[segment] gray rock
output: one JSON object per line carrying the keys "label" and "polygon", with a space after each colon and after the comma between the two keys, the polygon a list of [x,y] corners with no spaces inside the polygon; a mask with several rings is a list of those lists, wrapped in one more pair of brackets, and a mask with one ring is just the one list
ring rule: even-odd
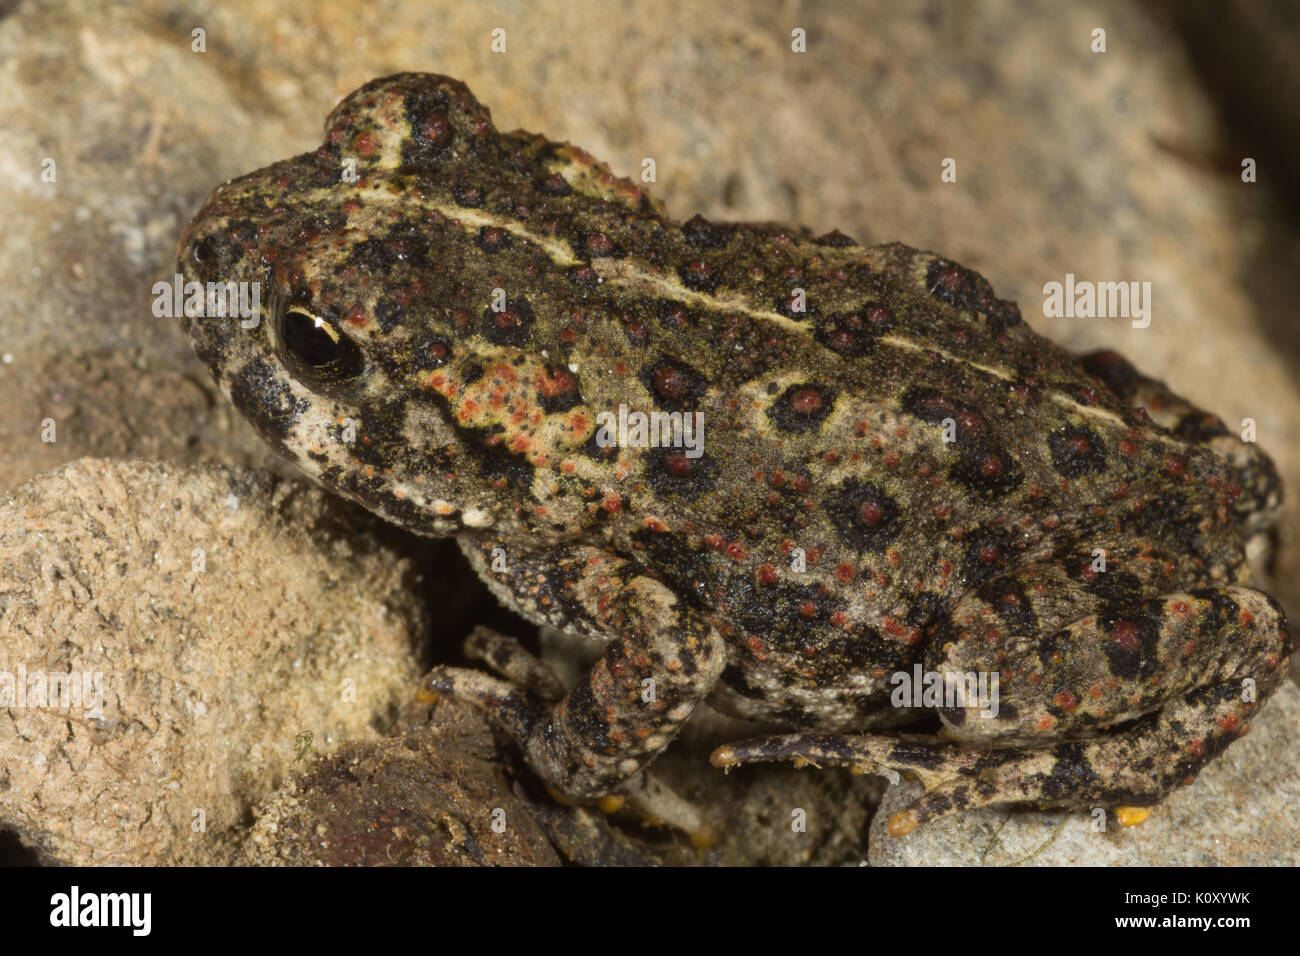
{"label": "gray rock", "polygon": [[1288,682],[1269,700],[1247,734],[1209,765],[1196,780],[1153,809],[1145,824],[1121,827],[1108,814],[1104,833],[1096,831],[1092,817],[1085,813],[1018,811],[995,808],[955,815],[922,827],[898,840],[885,833],[886,820],[902,809],[921,791],[918,783],[910,780],[889,788],[869,831],[869,863],[874,866],[969,866],[973,865],[1096,866],[1300,865],[1300,744],[1294,730],[1300,723],[1300,689]]}

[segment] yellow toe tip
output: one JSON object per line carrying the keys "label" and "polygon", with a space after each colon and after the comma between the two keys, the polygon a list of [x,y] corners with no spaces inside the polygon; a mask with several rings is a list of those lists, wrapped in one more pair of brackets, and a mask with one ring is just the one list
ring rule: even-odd
{"label": "yellow toe tip", "polygon": [[695,830],[688,834],[691,843],[694,848],[701,851],[709,849],[713,844],[715,840],[715,835],[711,827],[706,822]]}
{"label": "yellow toe tip", "polygon": [[710,761],[713,766],[723,768],[734,766],[739,762],[734,751],[730,745],[724,745],[716,749],[710,756]]}
{"label": "yellow toe tip", "polygon": [[1139,825],[1147,820],[1151,813],[1151,807],[1117,807],[1114,812],[1119,824],[1126,827]]}
{"label": "yellow toe tip", "polygon": [[619,795],[609,795],[600,799],[598,805],[600,810],[608,814],[616,812],[624,806],[626,802],[626,797]]}
{"label": "yellow toe tip", "polygon": [[886,829],[889,835],[896,838],[908,835],[920,825],[919,815],[913,810],[906,810],[896,814],[888,821]]}
{"label": "yellow toe tip", "polygon": [[544,786],[552,801],[562,806],[575,806],[575,802],[571,799],[563,794],[548,783]]}

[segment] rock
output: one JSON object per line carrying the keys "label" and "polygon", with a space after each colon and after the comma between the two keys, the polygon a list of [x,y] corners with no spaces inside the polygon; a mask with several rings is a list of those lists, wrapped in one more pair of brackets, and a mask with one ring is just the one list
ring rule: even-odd
{"label": "rock", "polygon": [[394,723],[418,684],[417,651],[426,625],[411,566],[336,500],[302,486],[217,465],[181,469],[150,463],[81,460],[24,484],[0,501],[0,698],[5,695],[4,673],[46,686],[45,674],[90,675],[83,699],[39,700],[34,688],[20,697],[13,682],[0,708],[0,830],[12,829],[47,859],[67,864],[213,863],[226,858],[251,805],[270,794],[303,753],[330,750],[342,739],[371,740]]}
{"label": "rock", "polygon": [[291,777],[273,797],[258,807],[240,862],[250,865],[385,866],[475,866],[558,865],[562,862],[535,818],[532,807],[521,800],[505,774],[485,719],[471,708],[448,702],[435,707],[432,719],[409,719],[399,735],[381,740],[345,743],[338,752],[315,760],[301,776]]}
{"label": "rock", "polygon": [[918,782],[908,780],[888,790],[871,825],[869,863],[874,866],[958,866],[981,865],[1088,866],[1223,866],[1300,865],[1300,747],[1294,729],[1300,722],[1300,689],[1288,682],[1267,702],[1248,733],[1202,771],[1192,785],[1178,790],[1156,808],[1141,826],[1122,827],[1108,813],[1105,832],[1097,832],[1090,814],[993,808],[945,817],[896,840],[885,832],[885,822],[921,792]]}

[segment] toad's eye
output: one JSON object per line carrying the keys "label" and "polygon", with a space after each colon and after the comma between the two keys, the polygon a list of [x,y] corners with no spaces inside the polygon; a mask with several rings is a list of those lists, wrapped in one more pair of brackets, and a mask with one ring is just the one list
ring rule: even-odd
{"label": "toad's eye", "polygon": [[277,325],[277,337],[285,361],[295,376],[309,385],[340,385],[358,377],[364,369],[365,361],[359,348],[329,317],[316,314],[302,305],[288,305],[281,311]]}

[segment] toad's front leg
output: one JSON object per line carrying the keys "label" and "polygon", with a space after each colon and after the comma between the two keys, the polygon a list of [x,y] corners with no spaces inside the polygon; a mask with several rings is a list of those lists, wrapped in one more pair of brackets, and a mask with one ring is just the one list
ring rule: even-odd
{"label": "toad's front leg", "polygon": [[609,640],[605,654],[561,700],[546,700],[550,695],[473,670],[438,667],[425,680],[429,690],[478,705],[518,743],[530,768],[564,797],[585,802],[632,790],[647,800],[654,791],[639,773],[668,745],[697,706],[709,693],[726,663],[722,637],[704,617],[658,581],[639,573],[622,559],[588,548],[529,553],[502,549],[494,565],[492,553],[502,546],[491,541],[461,543],[472,564],[501,600],[531,620],[574,632],[598,635]]}

